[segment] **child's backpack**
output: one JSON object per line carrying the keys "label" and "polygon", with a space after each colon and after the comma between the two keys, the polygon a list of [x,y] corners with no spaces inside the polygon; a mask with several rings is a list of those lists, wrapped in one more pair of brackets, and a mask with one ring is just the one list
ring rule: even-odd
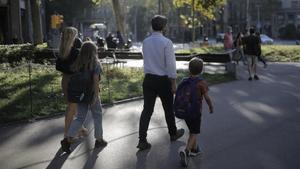
{"label": "child's backpack", "polygon": [[91,103],[93,99],[94,95],[93,88],[93,72],[91,71],[81,71],[71,75],[70,79],[68,83],[68,91],[67,89],[68,95],[68,101],[72,103]]}
{"label": "child's backpack", "polygon": [[198,77],[196,78],[187,78],[183,79],[181,83],[178,86],[176,93],[174,104],[174,109],[175,115],[177,118],[184,119],[192,119],[198,117],[200,114],[200,103],[198,99],[197,85],[199,81],[203,80],[203,78],[202,77]]}

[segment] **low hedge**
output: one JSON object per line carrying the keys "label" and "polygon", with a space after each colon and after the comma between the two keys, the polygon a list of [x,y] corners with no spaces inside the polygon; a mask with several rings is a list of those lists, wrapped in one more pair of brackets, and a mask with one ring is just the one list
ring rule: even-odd
{"label": "low hedge", "polygon": [[262,48],[262,54],[268,61],[285,62],[300,62],[300,46],[296,45],[263,45]]}
{"label": "low hedge", "polygon": [[[262,56],[268,60],[268,61],[279,62],[300,62],[300,46],[294,45],[262,45]],[[224,49],[222,45],[214,45],[216,46],[200,47],[188,49],[185,49],[177,51],[177,53],[219,53],[224,52]]]}
{"label": "low hedge", "polygon": [[55,57],[52,51],[46,48],[46,45],[44,44],[38,46],[34,46],[34,45],[28,43],[28,44],[8,45],[0,45],[0,63],[3,64],[3,63],[8,64],[12,67],[22,64],[22,63],[32,61],[30,62],[42,64],[46,64],[54,61]]}
{"label": "low hedge", "polygon": [[[52,64],[47,66],[38,64],[32,64],[31,74],[29,74],[28,63],[20,66],[8,69],[0,72],[0,125],[6,123],[29,119],[34,119],[47,116],[50,116],[64,112],[66,108],[66,104],[61,93],[61,73],[55,70],[55,68]],[[108,103],[121,100],[139,96],[142,96],[143,69],[137,68],[118,67],[103,65],[103,71],[100,84],[100,96],[102,103]],[[231,74],[210,74],[204,73],[203,76],[207,81],[209,85],[236,80]],[[188,71],[179,70],[178,73],[178,77],[177,81],[180,82],[182,78],[188,76]]]}
{"label": "low hedge", "polygon": [[[22,63],[32,61],[30,62],[41,64],[49,64],[54,63],[55,58],[55,54],[53,51],[46,48],[46,43],[38,46],[34,46],[30,44],[22,44],[20,45],[0,45],[0,64],[8,64],[12,67],[22,64]],[[300,62],[300,47],[296,45],[262,45],[262,53],[265,58],[269,61],[286,62]],[[176,53],[219,53],[224,52],[222,45],[214,45],[216,46],[200,47],[194,48],[176,51]]]}

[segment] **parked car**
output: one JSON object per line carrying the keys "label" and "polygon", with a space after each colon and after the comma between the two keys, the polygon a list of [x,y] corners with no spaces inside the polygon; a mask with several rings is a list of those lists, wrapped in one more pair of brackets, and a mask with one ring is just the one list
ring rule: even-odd
{"label": "parked car", "polygon": [[273,44],[274,42],[274,40],[268,36],[264,34],[260,34],[261,42],[263,44]]}
{"label": "parked car", "polygon": [[219,42],[223,43],[224,39],[225,33],[218,33],[216,37],[216,42],[218,43]]}

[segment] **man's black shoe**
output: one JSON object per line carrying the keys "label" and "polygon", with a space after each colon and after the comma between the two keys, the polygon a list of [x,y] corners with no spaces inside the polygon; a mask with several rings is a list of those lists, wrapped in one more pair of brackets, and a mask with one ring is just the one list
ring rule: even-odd
{"label": "man's black shoe", "polygon": [[137,146],[138,149],[143,150],[150,149],[151,148],[151,144],[146,141],[139,141],[139,142]]}
{"label": "man's black shoe", "polygon": [[93,147],[98,148],[107,146],[108,142],[107,144],[107,141],[106,141],[102,139],[103,140],[96,140],[95,142],[95,146]]}
{"label": "man's black shoe", "polygon": [[251,81],[252,81],[252,77],[249,77],[248,80]]}
{"label": "man's black shoe", "polygon": [[254,75],[254,79],[257,80],[259,80],[259,77],[256,75]]}
{"label": "man's black shoe", "polygon": [[70,154],[71,152],[70,148],[70,144],[67,138],[64,138],[61,142],[61,147],[62,151],[67,153]]}
{"label": "man's black shoe", "polygon": [[187,150],[181,150],[179,153],[180,158],[180,162],[183,167],[187,167],[189,162],[189,151]]}
{"label": "man's black shoe", "polygon": [[183,136],[185,131],[183,130],[185,129],[179,129],[178,131],[177,129],[176,135],[171,135],[170,138],[171,141],[175,141],[179,138]]}

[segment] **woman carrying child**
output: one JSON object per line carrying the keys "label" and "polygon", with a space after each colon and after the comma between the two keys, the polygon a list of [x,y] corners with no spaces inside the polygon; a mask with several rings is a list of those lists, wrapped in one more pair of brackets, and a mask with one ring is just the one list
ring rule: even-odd
{"label": "woman carrying child", "polygon": [[[100,73],[102,72],[102,68],[100,63],[98,59],[98,55],[97,46],[91,41],[85,41],[82,46],[79,54],[77,58],[71,68],[74,72],[87,71],[92,72],[92,78],[93,84],[91,85],[94,95],[92,101],[89,103],[77,103],[77,110],[78,112],[76,118],[72,122],[64,140],[61,141],[62,150],[65,152],[70,153],[70,145],[72,140],[75,136],[85,120],[89,108],[91,110],[94,123],[94,136],[96,140],[95,143],[95,148],[106,146],[107,142],[103,139],[102,118],[102,109],[99,97],[99,93],[100,89],[99,90]],[[71,85],[76,85],[75,83]]]}

